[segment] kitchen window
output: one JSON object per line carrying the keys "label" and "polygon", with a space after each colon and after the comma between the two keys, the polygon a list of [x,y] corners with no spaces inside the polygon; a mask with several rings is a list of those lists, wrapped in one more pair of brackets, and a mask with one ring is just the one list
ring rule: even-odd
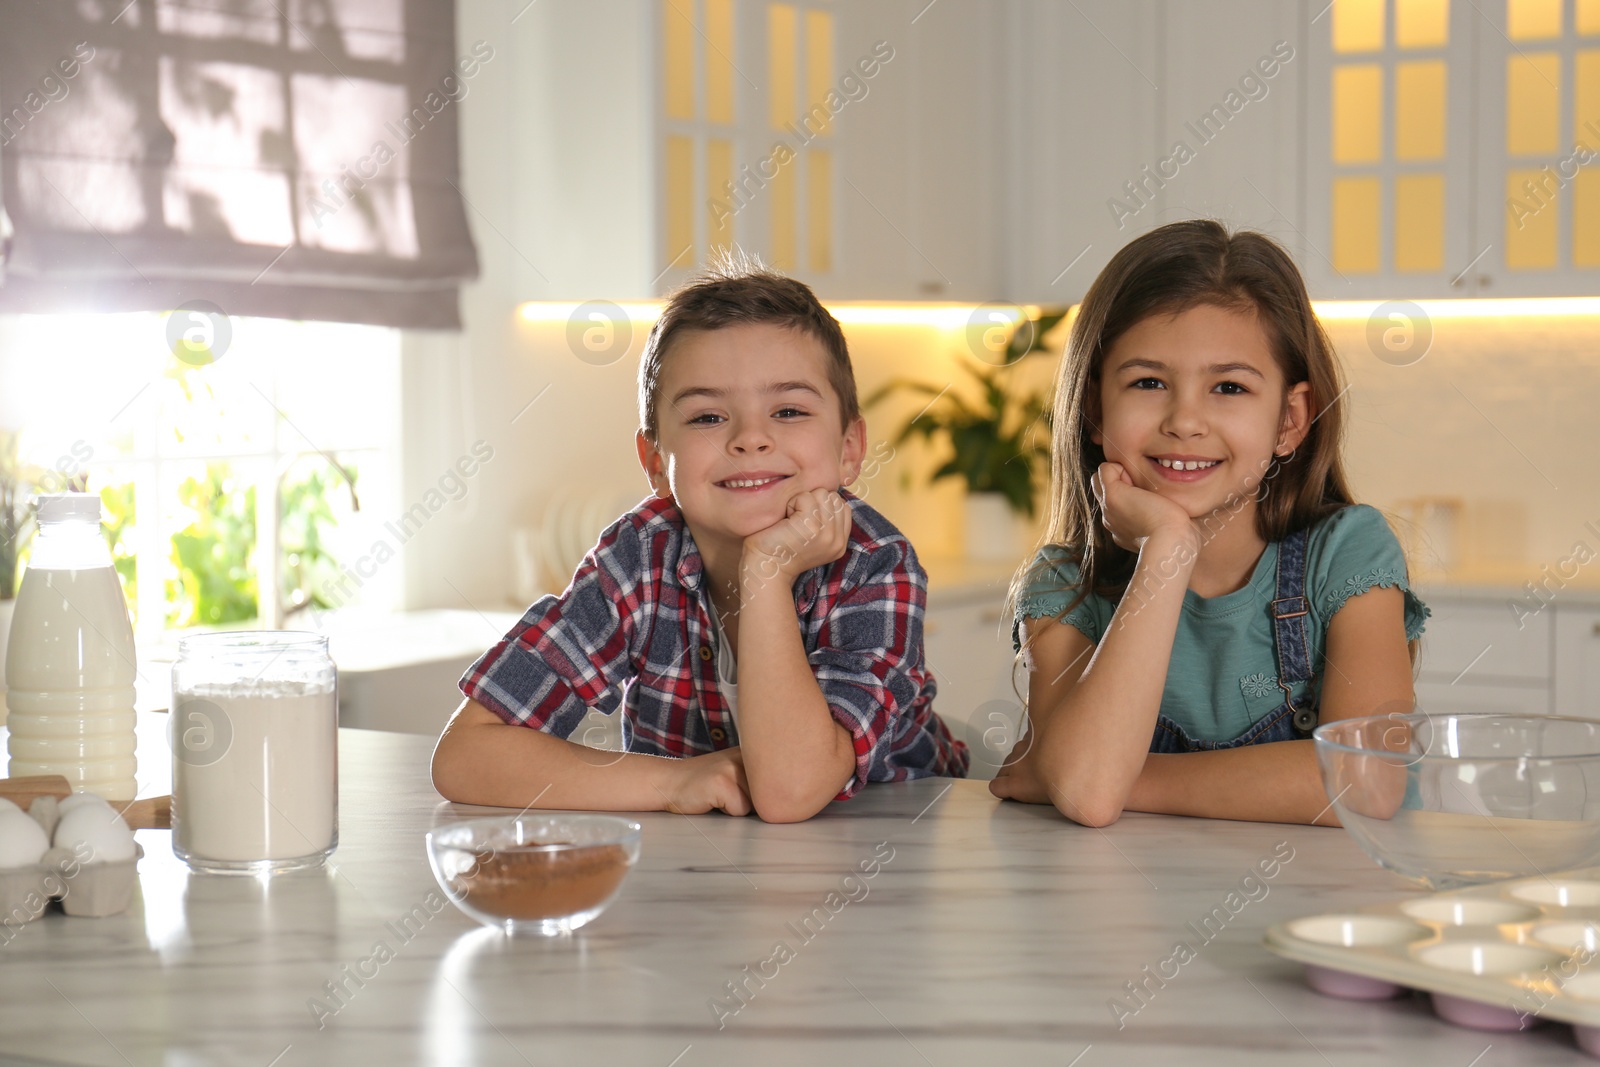
{"label": "kitchen window", "polygon": [[399,603],[401,580],[396,559],[368,574],[354,575],[349,566],[379,536],[380,516],[395,513],[400,331],[378,327],[251,318],[210,319],[181,312],[0,317],[0,376],[8,383],[0,407],[0,424],[19,431],[19,457],[38,491],[64,488],[69,477],[87,475],[89,490],[101,493],[107,530],[141,644],[181,628],[308,627],[315,611],[358,604],[390,609]]}
{"label": "kitchen window", "polygon": [[491,41],[456,42],[453,0],[226,0],[24,0],[0,5],[0,231],[14,227],[9,257],[0,246],[0,310],[10,313],[164,311],[203,298],[235,314],[367,323],[400,328],[460,329],[458,285],[478,272],[462,194],[457,144],[460,107],[498,60]]}

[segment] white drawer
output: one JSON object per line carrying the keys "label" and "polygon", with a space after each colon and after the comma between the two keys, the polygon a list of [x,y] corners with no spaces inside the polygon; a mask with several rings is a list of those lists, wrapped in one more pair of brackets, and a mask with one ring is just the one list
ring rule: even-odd
{"label": "white drawer", "polygon": [[1553,713],[1551,687],[1538,685],[1498,684],[1470,684],[1465,681],[1453,685],[1443,682],[1420,680],[1415,687],[1418,710],[1436,714],[1486,712],[1524,715]]}
{"label": "white drawer", "polygon": [[1563,604],[1556,611],[1555,661],[1556,665],[1554,706],[1557,714],[1600,720],[1600,609],[1589,607],[1573,608]]}
{"label": "white drawer", "polygon": [[1439,600],[1429,605],[1434,611],[1423,634],[1420,667],[1427,681],[1492,683],[1509,679],[1548,683],[1552,675],[1552,609],[1520,619],[1505,602]]}

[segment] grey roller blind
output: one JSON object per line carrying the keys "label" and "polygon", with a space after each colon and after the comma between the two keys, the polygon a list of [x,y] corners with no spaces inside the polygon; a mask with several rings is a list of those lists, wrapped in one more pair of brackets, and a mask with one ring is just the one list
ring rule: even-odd
{"label": "grey roller blind", "polygon": [[0,312],[164,310],[201,300],[232,314],[356,322],[415,328],[459,328],[458,286],[478,271],[460,192],[457,113],[495,51],[486,42],[457,46],[451,0],[0,0],[0,202],[15,231],[0,287]]}

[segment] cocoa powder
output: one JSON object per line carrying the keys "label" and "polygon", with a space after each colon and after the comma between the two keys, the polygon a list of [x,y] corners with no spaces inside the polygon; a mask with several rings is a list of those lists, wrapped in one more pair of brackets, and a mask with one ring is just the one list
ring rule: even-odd
{"label": "cocoa powder", "polygon": [[509,919],[534,920],[561,918],[599,906],[617,889],[629,867],[626,851],[619,844],[578,850],[537,847],[500,849],[477,863],[475,867],[452,880],[452,888],[474,908]]}

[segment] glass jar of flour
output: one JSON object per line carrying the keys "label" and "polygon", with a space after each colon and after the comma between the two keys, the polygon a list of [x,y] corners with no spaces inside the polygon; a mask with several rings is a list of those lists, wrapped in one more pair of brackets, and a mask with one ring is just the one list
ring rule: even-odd
{"label": "glass jar of flour", "polygon": [[336,673],[325,636],[306,632],[256,631],[200,634],[182,639],[172,675],[171,736],[173,759],[173,849],[179,858],[198,871],[255,874],[319,866],[337,845],[337,714]]}

